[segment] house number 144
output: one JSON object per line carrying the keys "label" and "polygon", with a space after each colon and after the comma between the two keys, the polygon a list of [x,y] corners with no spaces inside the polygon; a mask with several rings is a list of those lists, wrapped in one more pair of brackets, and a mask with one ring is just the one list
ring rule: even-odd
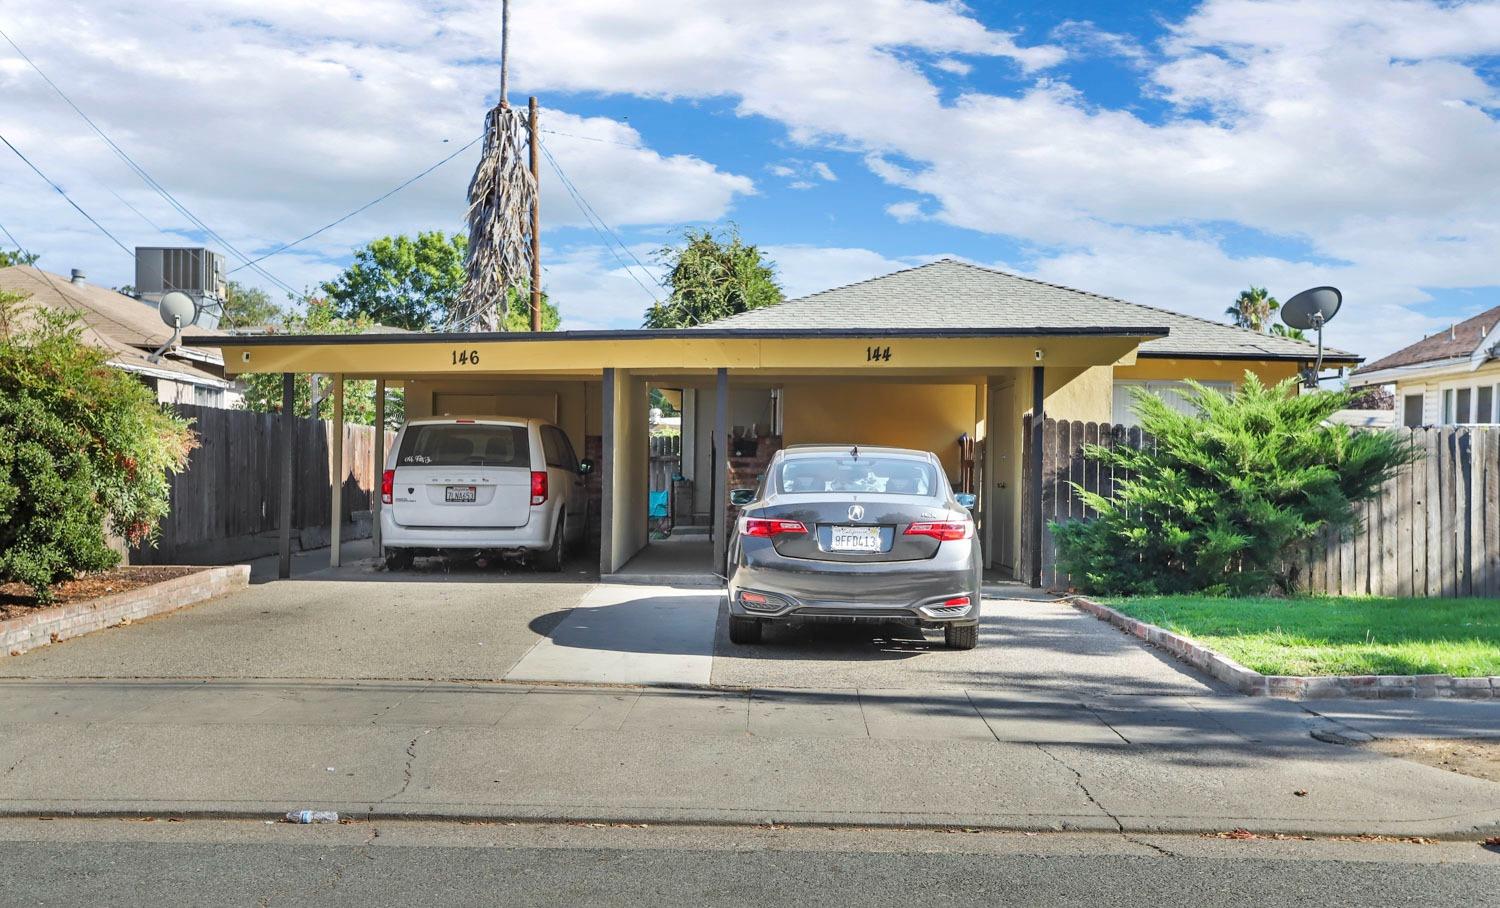
{"label": "house number 144", "polygon": [[866,362],[879,362],[890,361],[892,358],[892,351],[890,346],[867,346],[866,351]]}

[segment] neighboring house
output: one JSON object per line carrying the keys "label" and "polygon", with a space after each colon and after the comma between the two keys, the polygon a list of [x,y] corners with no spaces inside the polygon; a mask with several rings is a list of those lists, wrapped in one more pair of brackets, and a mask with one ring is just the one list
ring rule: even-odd
{"label": "neighboring house", "polygon": [[[161,402],[228,408],[236,407],[243,397],[234,383],[225,378],[222,354],[217,348],[176,346],[165,352],[157,362],[150,362],[150,355],[169,341],[172,331],[161,320],[155,307],[110,289],[89,284],[78,271],[70,278],[46,272],[33,266],[16,266],[0,269],[0,290],[19,292],[29,298],[21,305],[74,313],[82,326],[83,340],[110,353],[110,365],[133,374],[154,391]],[[198,335],[218,333],[197,327],[187,329]]]}
{"label": "neighboring house", "polygon": [[1359,368],[1350,378],[1350,386],[1394,385],[1396,414],[1402,426],[1500,424],[1500,305]]}

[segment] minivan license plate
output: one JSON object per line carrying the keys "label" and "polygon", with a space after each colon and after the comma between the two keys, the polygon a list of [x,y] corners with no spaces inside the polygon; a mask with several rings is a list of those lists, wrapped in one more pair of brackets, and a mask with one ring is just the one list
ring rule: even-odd
{"label": "minivan license plate", "polygon": [[448,486],[445,490],[445,501],[451,503],[475,503],[477,490],[475,486]]}
{"label": "minivan license plate", "polygon": [[830,551],[857,552],[878,552],[881,548],[881,534],[878,527],[851,527],[837,526],[832,528]]}

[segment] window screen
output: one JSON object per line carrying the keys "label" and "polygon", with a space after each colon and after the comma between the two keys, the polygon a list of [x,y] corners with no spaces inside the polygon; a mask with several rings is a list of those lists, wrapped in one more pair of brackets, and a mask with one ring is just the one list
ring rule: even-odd
{"label": "window screen", "polygon": [[1424,399],[1422,394],[1406,394],[1403,403],[1404,410],[1403,415],[1403,425],[1409,427],[1415,427],[1423,425],[1423,419]]}
{"label": "window screen", "polygon": [[1456,409],[1455,422],[1460,424],[1469,423],[1471,420],[1471,414],[1470,407],[1472,394],[1472,390],[1468,388],[1462,388],[1457,390],[1456,395]]}
{"label": "window screen", "polygon": [[[1126,426],[1139,425],[1139,418],[1135,411],[1135,396],[1137,391],[1142,389],[1165,401],[1168,405],[1180,412],[1191,414],[1196,412],[1189,399],[1192,390],[1184,381],[1115,381],[1112,412],[1114,423]],[[1235,387],[1231,382],[1208,381],[1200,383],[1208,388],[1224,393],[1231,393]]]}
{"label": "window screen", "polygon": [[1493,397],[1494,387],[1487,385],[1476,388],[1476,399],[1475,412],[1473,420],[1475,423],[1488,424],[1496,421],[1494,417],[1493,408],[1494,399]]}
{"label": "window screen", "polygon": [[505,426],[470,424],[420,424],[409,426],[403,438],[396,466],[478,466],[531,468],[527,430],[524,426]]}

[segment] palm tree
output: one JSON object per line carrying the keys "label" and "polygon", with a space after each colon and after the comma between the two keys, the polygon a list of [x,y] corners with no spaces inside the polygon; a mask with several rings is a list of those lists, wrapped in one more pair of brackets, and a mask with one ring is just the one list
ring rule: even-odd
{"label": "palm tree", "polygon": [[1226,308],[1225,313],[1234,325],[1261,333],[1274,331],[1271,321],[1271,316],[1280,306],[1280,302],[1270,295],[1266,288],[1253,286],[1240,293],[1234,304]]}
{"label": "palm tree", "polygon": [[1296,340],[1306,341],[1306,337],[1303,331],[1297,328],[1293,328],[1279,322],[1271,325],[1271,334]]}

